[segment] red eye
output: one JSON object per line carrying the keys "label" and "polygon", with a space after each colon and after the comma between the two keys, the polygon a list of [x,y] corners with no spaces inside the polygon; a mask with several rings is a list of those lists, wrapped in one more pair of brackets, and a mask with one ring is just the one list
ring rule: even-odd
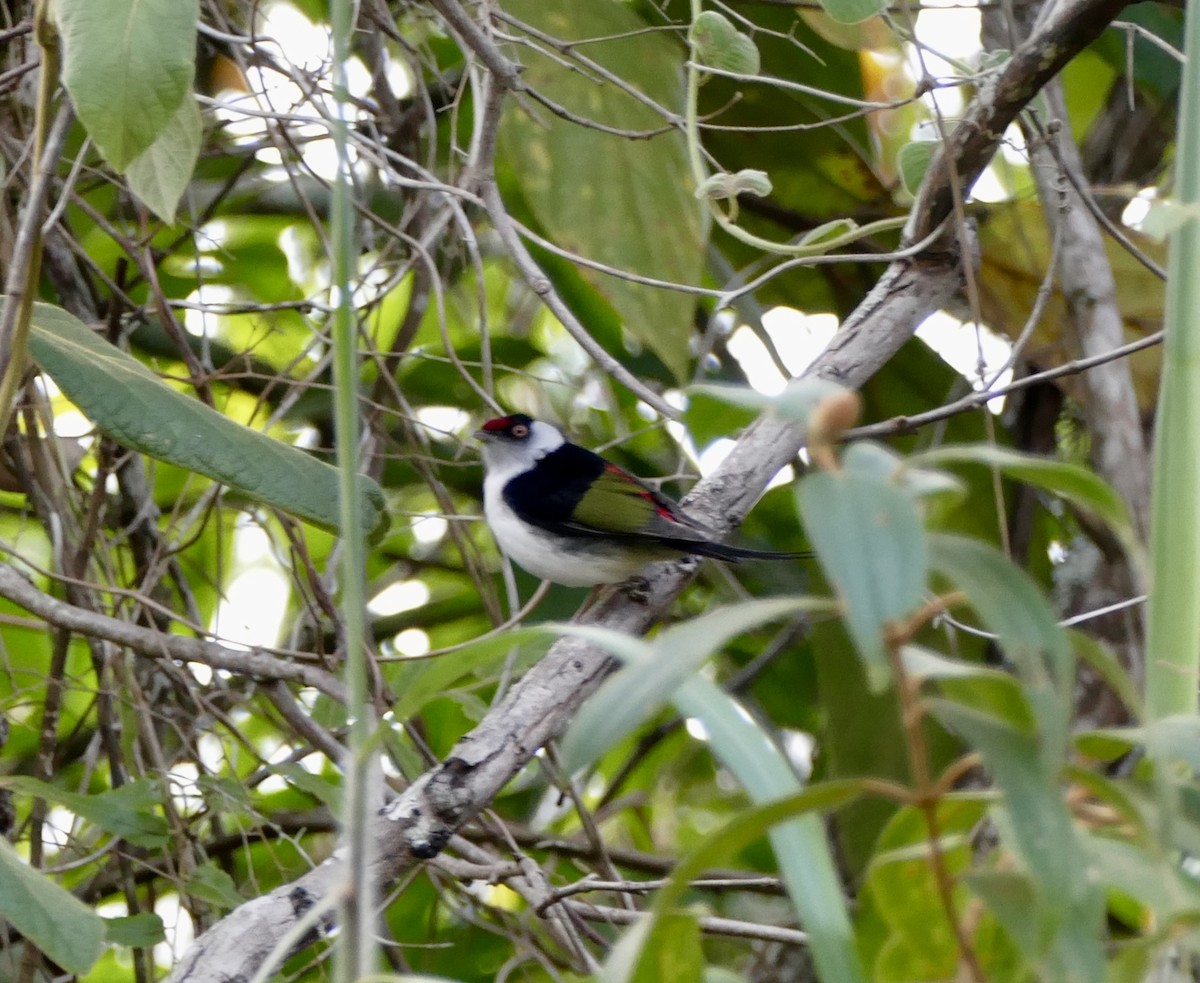
{"label": "red eye", "polygon": [[528,426],[522,423],[517,423],[512,426],[509,432],[512,437],[518,439],[523,439],[529,436],[530,431]]}

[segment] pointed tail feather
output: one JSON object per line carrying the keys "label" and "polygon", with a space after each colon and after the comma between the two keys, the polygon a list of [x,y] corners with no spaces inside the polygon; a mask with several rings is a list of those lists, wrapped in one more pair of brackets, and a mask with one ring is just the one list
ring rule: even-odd
{"label": "pointed tail feather", "polygon": [[678,537],[659,537],[658,541],[664,545],[679,549],[689,553],[732,562],[736,562],[743,559],[811,559],[815,555],[810,551],[801,551],[789,552],[765,550],[737,546],[709,540]]}

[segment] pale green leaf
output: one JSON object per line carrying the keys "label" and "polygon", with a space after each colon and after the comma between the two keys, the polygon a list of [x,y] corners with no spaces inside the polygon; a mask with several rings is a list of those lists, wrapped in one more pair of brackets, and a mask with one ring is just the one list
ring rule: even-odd
{"label": "pale green leaf", "polygon": [[0,836],[0,919],[5,919],[52,960],[71,973],[82,975],[89,970],[104,951],[105,922],[89,907],[58,885],[23,861],[6,839]]}
{"label": "pale green leaf", "polygon": [[811,474],[800,482],[796,495],[804,525],[824,570],[844,603],[846,623],[866,670],[870,686],[877,691],[886,685],[889,675],[884,639],[885,627],[912,614],[921,603],[927,576],[925,534],[914,501],[904,491],[874,476],[845,472]]}
{"label": "pale green leaf", "polygon": [[[324,528],[335,529],[339,521],[337,470],[297,449],[237,423],[204,404],[166,385],[144,366],[94,333],[65,310],[46,304],[34,304],[29,345],[31,355],[71,401],[101,429],[120,444],[219,481],[253,499],[281,509]],[[381,535],[388,522],[382,490],[370,479],[362,478],[365,532]]]}
{"label": "pale green leaf", "polygon": [[733,174],[722,172],[711,175],[695,190],[695,197],[703,199],[722,200],[733,199],[742,194],[748,194],[763,198],[771,194],[772,187],[769,177],[766,172],[754,169],[743,169]]}
{"label": "pale green leaf", "polygon": [[1161,242],[1190,222],[1200,219],[1200,203],[1192,203],[1169,199],[1159,199],[1153,202],[1140,224],[1140,232]]}
{"label": "pale green leaf", "polygon": [[162,790],[157,784],[147,779],[131,782],[113,789],[90,795],[69,791],[29,776],[0,776],[0,786],[28,795],[38,797],[67,809],[76,815],[133,844],[151,849],[163,846],[169,840],[169,829],[165,818],[154,811],[162,802]]}
{"label": "pale green leaf", "polygon": [[1058,459],[1022,453],[988,444],[950,445],[912,455],[908,462],[909,467],[941,467],[950,463],[974,463],[998,470],[1001,474],[1049,492],[1094,515],[1109,527],[1136,561],[1140,550],[1125,503],[1118,493],[1092,470]]}
{"label": "pale green leaf", "polygon": [[[781,819],[829,804],[831,795],[839,804],[859,791],[855,783],[801,793],[798,777],[778,747],[731,695],[695,674],[681,682],[673,699],[678,711],[703,723],[714,755],[727,767],[756,804],[796,796],[772,816],[769,836],[789,894],[807,931],[816,963],[824,978],[855,983],[863,979],[841,888],[821,820],[807,814],[781,823]],[[569,625],[556,627],[557,631],[587,638],[627,662],[641,663],[651,649],[646,643],[614,631],[588,626]],[[675,890],[662,891],[655,909],[657,917],[671,909],[693,867],[685,863],[676,870]],[[622,967],[632,967],[641,947],[639,939],[622,949]],[[629,980],[628,968],[624,975],[605,976],[605,980]],[[766,827],[756,827],[756,837]]]}
{"label": "pale green leaf", "polygon": [[897,153],[897,166],[904,189],[911,195],[916,196],[931,161],[941,145],[941,141],[917,140],[904,144]]}
{"label": "pale green leaf", "polygon": [[964,593],[986,627],[998,636],[1002,650],[1018,669],[1042,731],[1041,752],[1053,768],[1059,765],[1065,749],[1074,675],[1074,661],[1069,642],[1052,609],[1032,580],[991,546],[978,541],[941,533],[929,534],[930,565]]}
{"label": "pale green leaf", "polygon": [[180,103],[178,109],[157,139],[130,164],[127,173],[130,188],[160,219],[169,224],[174,222],[178,204],[191,178],[199,155],[202,133],[202,121],[195,98],[189,92]]}
{"label": "pale green leaf", "polygon": [[[705,271],[708,233],[704,209],[696,203],[684,135],[672,128],[649,139],[633,140],[560,117],[529,100],[508,100],[500,132],[498,165],[503,175],[512,179],[538,225],[558,247],[613,268],[672,283],[698,284]],[[504,0],[505,13],[565,41],[588,39],[587,56],[659,105],[678,110],[682,105],[681,54],[673,38],[645,30],[645,21],[628,5],[610,1],[559,6],[534,0]],[[690,342],[696,298],[678,291],[638,283],[580,266],[576,272],[617,312],[623,329],[654,353],[681,382],[691,376]],[[572,70],[534,45],[521,48],[522,83],[585,120],[621,130],[658,131],[664,119],[640,100],[614,85],[598,85],[591,74]]]}
{"label": "pale green leaf", "polygon": [[52,5],[62,41],[63,79],[79,118],[107,161],[121,173],[161,135],[193,83],[199,0],[58,0]]}
{"label": "pale green leaf", "polygon": [[694,21],[689,32],[689,39],[694,49],[697,61],[702,64],[728,72],[744,75],[757,75],[760,67],[760,57],[756,46],[751,38],[740,32],[724,15],[712,10],[707,10],[700,13]]}
{"label": "pale green leaf", "polygon": [[744,602],[683,622],[662,633],[652,644],[635,640],[624,644],[627,665],[608,679],[581,709],[563,741],[562,753],[567,769],[573,771],[586,766],[642,724],[673,698],[681,685],[730,639],[770,621],[805,613],[834,611],[836,604],[825,598],[778,598]]}
{"label": "pale green leaf", "polygon": [[831,241],[852,232],[858,228],[858,224],[851,219],[845,218],[839,218],[821,224],[805,233],[799,240],[799,245],[806,246],[811,246]]}
{"label": "pale green leaf", "polygon": [[[934,699],[926,704],[939,721],[965,738],[969,745],[979,751],[1003,794],[1015,845],[1024,858],[1038,904],[1025,915],[1037,922],[1036,929],[1050,978],[1088,983],[1097,983],[1104,973],[1100,931],[1104,908],[1102,894],[1092,882],[1070,816],[1059,789],[1057,773],[1048,768],[1034,735],[1026,734],[990,716],[944,700]],[[1004,912],[995,911],[1004,922]]]}
{"label": "pale green leaf", "polygon": [[130,916],[104,919],[106,941],[112,944],[130,948],[137,948],[153,946],[165,940],[165,929],[161,918],[151,911]]}

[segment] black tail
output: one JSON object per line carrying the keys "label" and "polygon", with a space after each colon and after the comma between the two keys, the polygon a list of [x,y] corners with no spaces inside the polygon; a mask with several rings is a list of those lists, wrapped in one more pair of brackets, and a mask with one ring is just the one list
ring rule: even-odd
{"label": "black tail", "polygon": [[659,540],[665,544],[694,554],[732,562],[736,562],[743,559],[768,559],[772,560],[793,559],[811,559],[815,555],[810,551],[783,552],[742,547],[713,541],[683,539]]}

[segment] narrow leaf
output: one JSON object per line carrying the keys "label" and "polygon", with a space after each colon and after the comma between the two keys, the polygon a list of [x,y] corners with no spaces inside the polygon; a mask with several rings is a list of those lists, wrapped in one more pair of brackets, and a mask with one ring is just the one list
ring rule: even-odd
{"label": "narrow leaf", "polygon": [[986,627],[998,636],[1005,655],[1015,664],[1027,688],[1027,695],[1043,731],[1042,752],[1053,771],[1060,765],[1066,743],[1074,678],[1074,658],[1065,632],[1058,626],[1055,614],[1032,580],[989,545],[970,539],[939,533],[929,534],[930,564],[964,592]]}
{"label": "narrow leaf", "polygon": [[1136,560],[1142,550],[1133,529],[1125,503],[1118,493],[1094,472],[1074,464],[1052,458],[1020,453],[1009,449],[985,444],[947,446],[913,455],[907,461],[908,467],[941,467],[949,463],[975,463],[996,469],[1006,476],[1049,492],[1094,515],[1109,527]]}
{"label": "narrow leaf", "polygon": [[[129,355],[107,343],[65,310],[46,304],[35,304],[29,343],[32,356],[76,406],[103,431],[122,445],[212,478],[256,500],[281,509],[326,529],[336,529],[339,519],[337,470],[305,453],[237,423],[195,399],[174,390]],[[368,533],[380,536],[387,526],[386,504],[380,486],[364,477],[364,522]]]}
{"label": "narrow leaf", "polygon": [[681,684],[691,676],[718,650],[732,638],[766,622],[806,612],[830,611],[836,608],[831,600],[816,598],[787,598],[752,601],[717,610],[669,629],[651,645],[641,643],[637,649],[641,654],[607,680],[582,708],[564,739],[562,753],[568,770],[575,770],[590,763],[646,721],[673,698]]}

